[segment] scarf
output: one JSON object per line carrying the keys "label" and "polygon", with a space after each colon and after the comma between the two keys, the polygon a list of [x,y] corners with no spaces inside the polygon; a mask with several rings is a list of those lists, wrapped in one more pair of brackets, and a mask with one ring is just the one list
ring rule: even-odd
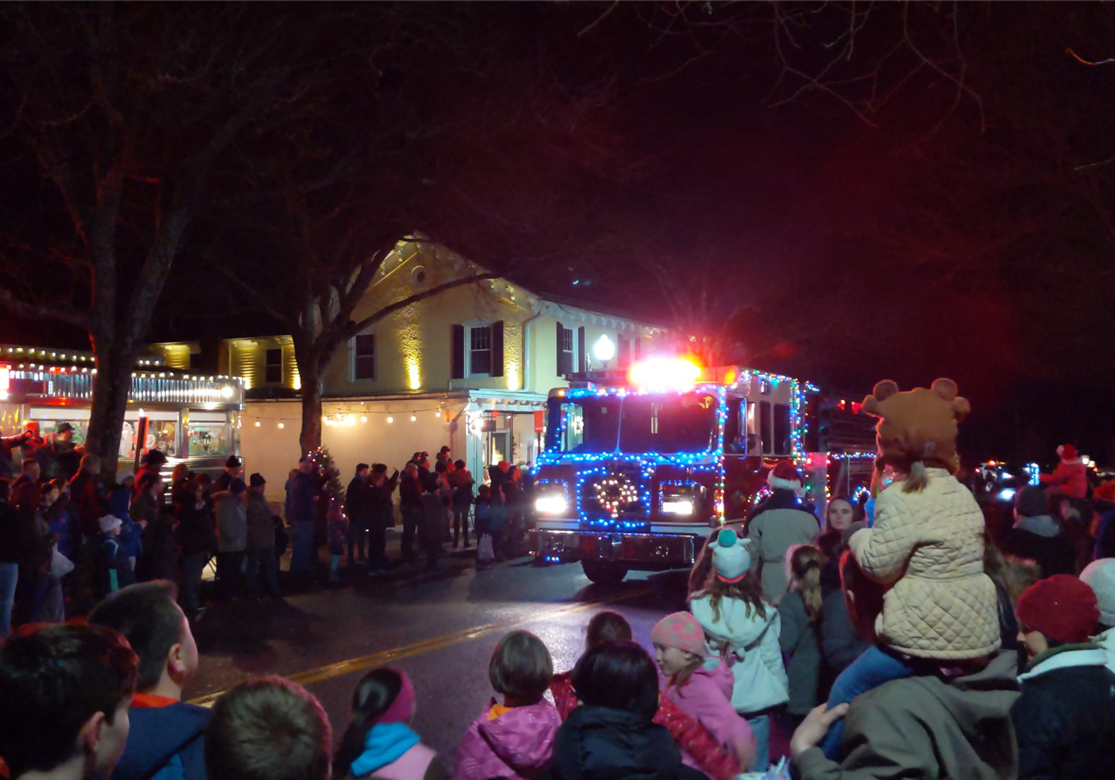
{"label": "scarf", "polygon": [[420,742],[419,736],[405,723],[376,724],[366,734],[364,752],[351,764],[350,775],[355,778],[367,775],[398,760],[409,750]]}

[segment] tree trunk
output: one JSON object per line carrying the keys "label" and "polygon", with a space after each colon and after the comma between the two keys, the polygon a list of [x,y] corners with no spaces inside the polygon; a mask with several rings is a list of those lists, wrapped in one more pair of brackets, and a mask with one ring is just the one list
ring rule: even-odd
{"label": "tree trunk", "polygon": [[312,362],[308,363],[304,369],[301,363],[299,367],[301,382],[302,412],[302,423],[299,441],[303,456],[322,445],[322,406],[323,384],[320,373]]}
{"label": "tree trunk", "polygon": [[95,342],[94,349],[96,355],[97,373],[94,379],[90,420],[86,440],[86,450],[100,456],[102,460],[102,473],[107,477],[115,474],[118,463],[121,437],[133,369],[135,364],[135,355],[125,347],[120,349],[114,345],[106,349],[98,349]]}

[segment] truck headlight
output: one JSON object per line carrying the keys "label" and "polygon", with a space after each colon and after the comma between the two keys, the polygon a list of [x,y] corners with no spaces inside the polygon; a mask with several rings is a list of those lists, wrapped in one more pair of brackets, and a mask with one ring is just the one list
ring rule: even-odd
{"label": "truck headlight", "polygon": [[560,516],[565,514],[569,507],[569,503],[565,496],[559,493],[550,493],[552,494],[538,496],[535,500],[534,507],[537,513],[544,515]]}
{"label": "truck headlight", "polygon": [[690,498],[678,498],[665,499],[662,503],[661,508],[662,513],[683,516],[691,516],[694,512],[694,501]]}

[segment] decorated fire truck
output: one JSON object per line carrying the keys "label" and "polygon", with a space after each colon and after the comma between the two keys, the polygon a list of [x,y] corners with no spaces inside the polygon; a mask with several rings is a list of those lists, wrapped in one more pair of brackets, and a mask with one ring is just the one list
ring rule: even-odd
{"label": "decorated fire truck", "polygon": [[705,368],[689,358],[651,358],[634,364],[628,372],[599,372],[573,376],[570,386],[549,393],[545,445],[534,472],[534,555],[543,562],[581,562],[587,577],[594,582],[616,583],[630,570],[659,570],[692,565],[712,527],[744,523],[748,512],[767,492],[767,474],[781,461],[792,461],[805,476],[805,497],[822,513],[830,495],[855,496],[869,484],[874,453],[873,418],[859,413],[859,403],[824,395],[810,382],[739,367]]}

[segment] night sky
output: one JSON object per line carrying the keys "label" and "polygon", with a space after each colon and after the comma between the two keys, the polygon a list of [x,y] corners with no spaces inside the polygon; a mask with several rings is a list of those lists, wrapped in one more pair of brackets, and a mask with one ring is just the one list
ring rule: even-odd
{"label": "night sky", "polygon": [[[430,34],[407,32],[389,67],[369,55],[379,68],[370,92],[358,66],[327,112],[296,144],[265,132],[242,144],[217,168],[214,201],[276,161],[280,149],[321,147],[323,157],[368,141],[364,210],[384,215],[380,233],[417,228],[527,285],[567,298],[610,302],[647,319],[698,334],[716,355],[864,395],[878,378],[892,377],[905,387],[950,375],[973,404],[964,451],[986,457],[1052,457],[1054,446],[1068,440],[1101,461],[1111,461],[1115,430],[1108,388],[1115,378],[1114,205],[1112,185],[1115,110],[1115,12],[1106,4],[996,2],[928,5],[852,4],[527,4],[330,6],[366,18],[372,32],[336,43],[359,64],[392,11]],[[218,267],[254,280],[282,242],[251,229],[270,209],[248,201],[230,222],[227,207],[200,210],[151,331],[160,338],[219,328],[223,317],[261,317],[223,280]],[[20,144],[0,139],[5,184],[0,206],[10,282],[15,243],[32,244],[65,231],[65,223]],[[3,341],[73,339],[75,334],[6,322]],[[294,30],[326,12],[317,6],[283,5],[274,14]],[[23,268],[16,283],[40,290],[44,280]],[[5,125],[13,119],[15,93],[5,80]],[[7,24],[4,52],[19,28]],[[329,206],[330,190],[314,208]]]}

